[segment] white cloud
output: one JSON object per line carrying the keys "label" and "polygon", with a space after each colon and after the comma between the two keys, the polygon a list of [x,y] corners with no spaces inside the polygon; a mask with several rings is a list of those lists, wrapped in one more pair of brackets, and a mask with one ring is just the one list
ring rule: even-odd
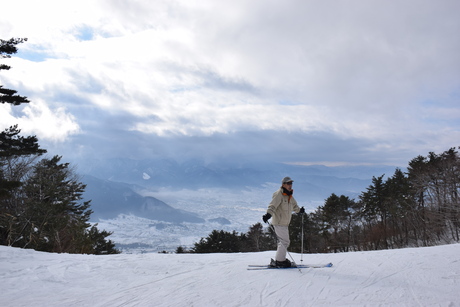
{"label": "white cloud", "polygon": [[[0,37],[7,38],[12,36],[29,37],[29,42],[19,47],[31,52],[41,49],[55,59],[35,63],[14,59],[13,69],[5,74],[12,88],[28,89],[32,102],[42,98],[50,110],[57,106],[67,107],[59,116],[64,120],[68,135],[79,130],[69,123],[79,124],[88,118],[88,107],[107,116],[127,113],[125,129],[165,136],[207,136],[248,131],[277,131],[311,133],[331,133],[342,139],[360,139],[374,141],[368,151],[403,151],[412,146],[424,150],[430,146],[448,147],[458,132],[458,92],[460,76],[459,39],[460,22],[456,15],[460,5],[454,1],[360,1],[356,2],[298,1],[271,2],[243,1],[86,1],[82,2],[42,1],[14,1],[5,6],[5,18],[1,24]],[[419,141],[427,135],[436,136],[437,145]],[[30,109],[29,117],[47,117],[44,112]],[[62,139],[60,131],[49,129],[49,138]],[[61,97],[66,93],[73,96],[71,103]]]}
{"label": "white cloud", "polygon": [[23,115],[14,117],[12,107],[8,105],[1,105],[1,113],[0,117],[3,128],[18,124],[18,128],[26,135],[36,135],[41,140],[56,142],[62,142],[70,135],[75,134],[80,132],[80,129],[73,116],[65,111],[65,108],[61,107],[51,109],[42,100],[36,100],[32,104],[21,107]]}

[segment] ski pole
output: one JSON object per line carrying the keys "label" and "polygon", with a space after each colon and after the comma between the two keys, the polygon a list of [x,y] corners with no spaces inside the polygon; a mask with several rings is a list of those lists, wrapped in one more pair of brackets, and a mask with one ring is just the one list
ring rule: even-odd
{"label": "ski pole", "polygon": [[302,218],[301,235],[301,264],[303,264],[303,255],[304,239],[304,233],[303,229],[304,223],[304,214],[306,213],[302,213]]}

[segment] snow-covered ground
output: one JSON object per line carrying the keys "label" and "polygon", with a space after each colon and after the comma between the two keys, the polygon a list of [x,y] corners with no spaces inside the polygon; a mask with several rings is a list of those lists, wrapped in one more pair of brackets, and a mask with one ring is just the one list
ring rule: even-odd
{"label": "snow-covered ground", "polygon": [[113,234],[107,238],[116,243],[116,247],[124,253],[133,254],[131,253],[160,252],[165,251],[172,252],[176,251],[177,247],[181,246],[187,249],[194,248],[194,243],[199,242],[202,237],[207,237],[214,229],[219,230],[223,230],[231,232],[236,229],[240,232],[246,233],[249,229],[250,224],[242,224],[232,223],[228,225],[221,225],[215,222],[195,223],[172,223],[147,219],[131,215],[119,215],[117,218],[105,220],[101,219],[98,223],[98,228],[113,232]]}
{"label": "snow-covered ground", "polygon": [[[276,270],[247,271],[247,264],[265,264],[275,252],[229,254],[123,254],[106,256],[53,254],[0,246],[0,275],[2,283],[0,294],[0,306],[304,306],[460,306],[460,244],[433,247],[332,254],[303,254],[303,264],[335,263],[333,268]],[[292,254],[296,261],[300,263],[301,255]]]}

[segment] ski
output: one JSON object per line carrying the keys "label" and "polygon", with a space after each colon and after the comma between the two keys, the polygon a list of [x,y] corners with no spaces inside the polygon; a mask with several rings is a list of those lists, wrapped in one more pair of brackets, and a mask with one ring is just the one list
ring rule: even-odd
{"label": "ski", "polygon": [[[269,265],[248,265],[248,267],[255,267],[255,268],[259,267],[263,268],[268,267],[276,268],[278,267],[274,267]],[[308,266],[304,265],[296,265],[298,266],[288,267],[291,268],[305,268]]]}
{"label": "ski", "polygon": [[302,269],[302,267],[289,267],[285,268],[279,267],[263,266],[261,267],[248,267],[247,270],[260,270],[275,269],[279,269],[283,270],[288,269]]}
{"label": "ski", "polygon": [[273,267],[269,265],[249,265],[247,269],[250,270],[255,270],[274,269],[293,269],[312,268],[326,268],[331,267],[334,265],[332,263],[329,263],[325,264],[306,264],[298,265],[294,267],[289,267],[285,268],[279,267]]}

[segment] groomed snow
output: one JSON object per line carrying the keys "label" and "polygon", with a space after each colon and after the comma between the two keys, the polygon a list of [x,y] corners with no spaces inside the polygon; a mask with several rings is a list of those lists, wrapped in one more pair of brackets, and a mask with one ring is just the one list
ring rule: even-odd
{"label": "groomed snow", "polygon": [[[265,264],[274,256],[274,252],[235,254],[124,254],[106,256],[53,254],[0,246],[0,275],[2,284],[0,294],[0,306],[304,306],[460,306],[460,244],[433,247],[332,254],[303,254],[303,264],[335,263],[333,268],[276,270],[250,271],[246,269],[248,264]],[[301,254],[292,254],[295,260],[300,263]]]}

